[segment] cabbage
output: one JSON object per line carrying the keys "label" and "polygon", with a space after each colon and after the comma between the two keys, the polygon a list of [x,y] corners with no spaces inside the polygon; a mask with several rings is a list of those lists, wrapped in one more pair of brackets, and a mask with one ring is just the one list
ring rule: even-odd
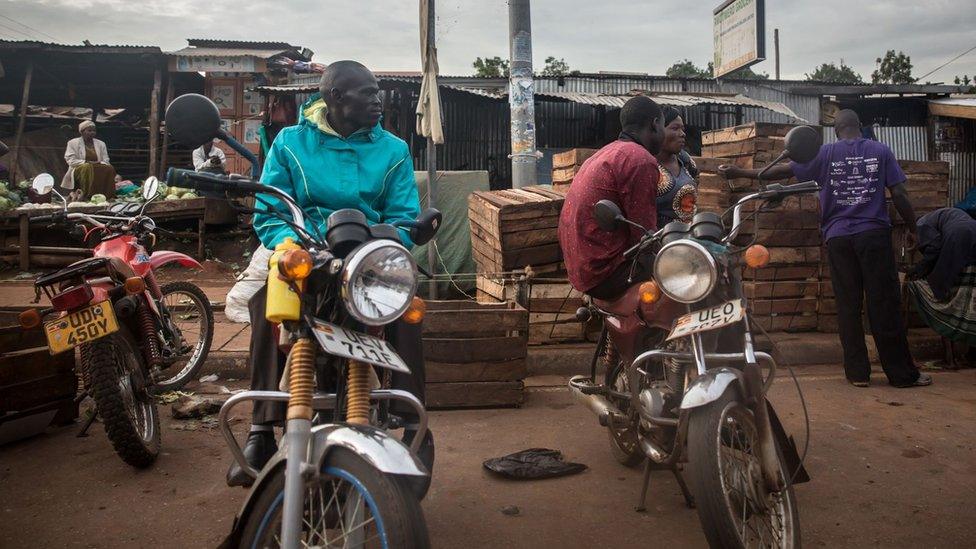
{"label": "cabbage", "polygon": [[102,194],[95,194],[91,196],[90,201],[93,204],[99,204],[107,201],[107,199],[106,195]]}
{"label": "cabbage", "polygon": [[5,211],[13,208],[13,204],[8,198],[0,197],[0,211]]}
{"label": "cabbage", "polygon": [[169,195],[165,197],[165,200],[176,200],[180,199],[180,197],[176,195]]}
{"label": "cabbage", "polygon": [[198,195],[191,191],[192,192],[187,192],[181,195],[180,198],[183,199],[191,199],[198,198]]}
{"label": "cabbage", "polygon": [[17,185],[18,189],[25,190],[31,187],[32,183],[30,180],[21,180]]}

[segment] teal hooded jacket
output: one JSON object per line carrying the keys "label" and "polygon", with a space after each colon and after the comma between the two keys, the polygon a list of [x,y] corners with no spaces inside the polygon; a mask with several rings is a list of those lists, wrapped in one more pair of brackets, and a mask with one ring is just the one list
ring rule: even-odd
{"label": "teal hooded jacket", "polygon": [[[281,130],[270,147],[261,176],[262,183],[279,188],[294,198],[305,214],[305,224],[312,234],[325,234],[329,215],[340,209],[351,208],[363,212],[370,224],[416,219],[420,212],[419,200],[409,148],[405,142],[377,125],[370,129],[363,129],[343,138],[329,126],[326,116],[327,106],[317,93],[303,105],[298,124]],[[263,245],[272,250],[287,237],[299,242],[293,229],[280,219],[268,214],[256,213],[253,219],[253,227]],[[272,204],[287,216],[287,208],[274,196],[262,194],[260,198]],[[412,247],[408,230],[400,229],[401,239],[406,248]],[[267,206],[258,201],[257,208],[263,211]]]}

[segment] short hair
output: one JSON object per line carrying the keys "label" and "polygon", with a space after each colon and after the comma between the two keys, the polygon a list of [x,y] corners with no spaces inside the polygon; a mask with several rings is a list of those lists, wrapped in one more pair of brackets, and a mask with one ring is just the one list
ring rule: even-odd
{"label": "short hair", "polygon": [[662,109],[664,121],[664,125],[667,126],[677,118],[682,116],[679,110],[672,106],[663,106]]}
{"label": "short hair", "polygon": [[323,97],[328,95],[329,91],[333,89],[346,90],[351,76],[364,73],[372,74],[370,70],[363,64],[352,60],[343,60],[330,63],[323,72],[318,89]]}
{"label": "short hair", "polygon": [[835,128],[841,128],[848,127],[860,130],[862,125],[859,116],[854,110],[848,109],[844,109],[839,112],[835,118]]}
{"label": "short hair", "polygon": [[651,125],[654,120],[662,117],[662,111],[660,106],[649,97],[640,95],[630,98],[624,105],[621,110],[620,117],[621,127],[624,129],[636,129]]}

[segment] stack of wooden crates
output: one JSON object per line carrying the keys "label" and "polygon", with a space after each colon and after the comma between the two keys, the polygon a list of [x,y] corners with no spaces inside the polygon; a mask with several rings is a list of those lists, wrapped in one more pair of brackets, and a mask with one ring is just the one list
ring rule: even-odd
{"label": "stack of wooden crates", "polygon": [[482,303],[517,302],[529,311],[528,344],[584,342],[593,328],[574,321],[574,313],[583,303],[581,294],[572,289],[567,280],[557,233],[559,217],[568,187],[531,186],[522,189],[476,192],[469,197],[469,214],[472,248],[477,268],[477,300]]}
{"label": "stack of wooden crates", "polygon": [[[818,298],[822,268],[818,200],[815,194],[790,197],[773,211],[760,213],[743,224],[738,242],[749,242],[754,238],[769,249],[771,257],[770,266],[756,271],[746,270],[744,290],[753,310],[753,318],[765,329],[771,331],[808,331],[816,329],[818,324]],[[759,189],[759,182],[743,179],[727,181],[717,173],[719,164],[733,164],[746,169],[762,168],[784,151],[784,135],[795,126],[786,124],[753,123],[745,125],[702,133],[702,158],[696,159],[701,171],[698,205],[700,210],[722,213],[744,196]],[[743,209],[743,218],[753,214],[759,203],[752,203]]]}
{"label": "stack of wooden crates", "polygon": [[577,148],[553,155],[552,183],[554,187],[568,187],[585,160],[594,155],[598,149]]}

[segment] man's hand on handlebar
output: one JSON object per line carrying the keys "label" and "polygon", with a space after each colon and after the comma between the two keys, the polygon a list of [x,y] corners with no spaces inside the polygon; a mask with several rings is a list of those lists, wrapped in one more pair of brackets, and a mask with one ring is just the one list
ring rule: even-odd
{"label": "man's hand on handlebar", "polygon": [[723,164],[718,167],[718,173],[722,176],[727,179],[733,179],[745,177],[743,170],[737,166],[728,164]]}

